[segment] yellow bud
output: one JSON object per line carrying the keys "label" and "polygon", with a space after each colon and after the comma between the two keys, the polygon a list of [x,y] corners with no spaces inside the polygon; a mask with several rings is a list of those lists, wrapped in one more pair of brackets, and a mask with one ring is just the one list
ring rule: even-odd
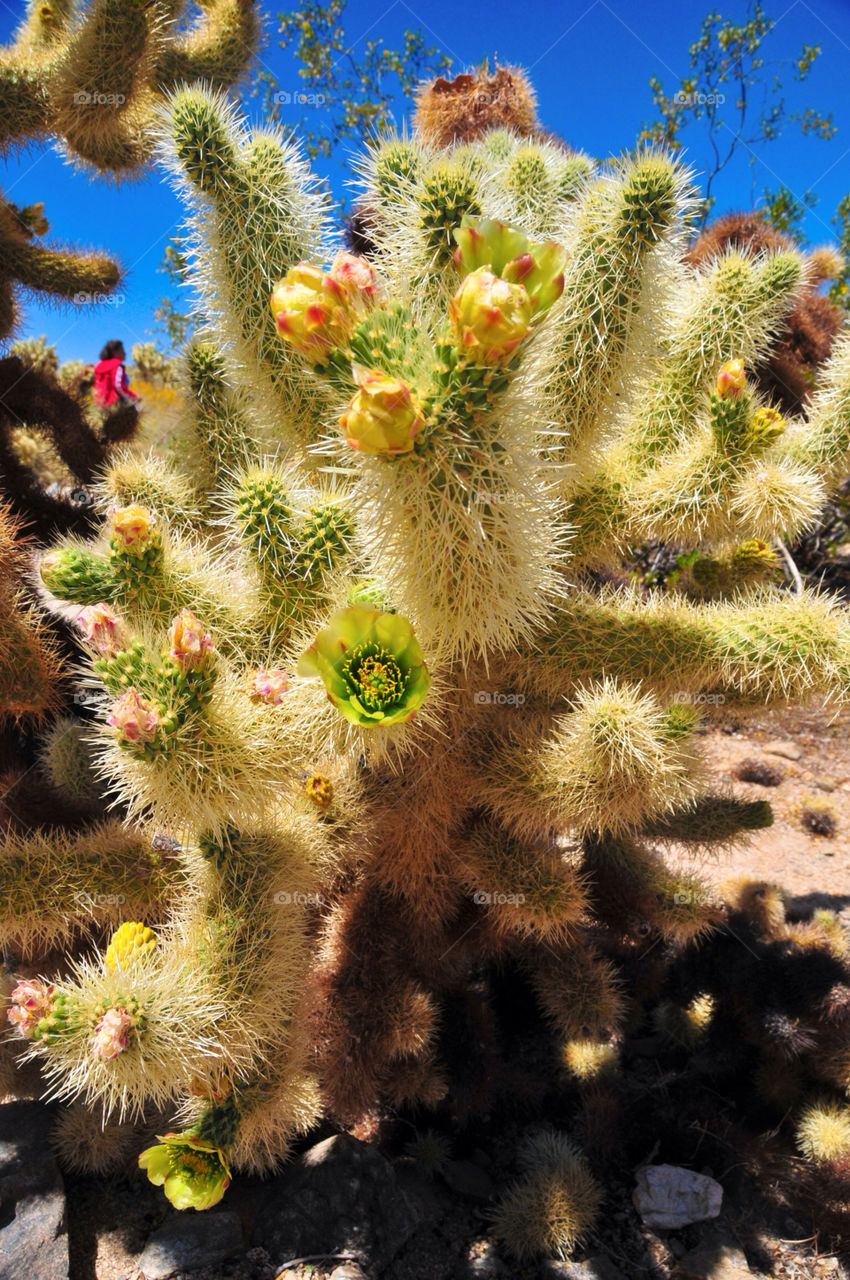
{"label": "yellow bud", "polygon": [[717,394],[721,399],[735,399],[742,393],[746,385],[746,378],[743,360],[737,359],[726,362],[722,367],[718,376],[716,388]]}
{"label": "yellow bud", "polygon": [[407,385],[382,372],[363,369],[358,367],[355,374],[359,389],[353,398],[348,410],[340,419],[346,441],[352,448],[374,456],[393,456],[413,450],[415,438],[424,422],[418,405]]}

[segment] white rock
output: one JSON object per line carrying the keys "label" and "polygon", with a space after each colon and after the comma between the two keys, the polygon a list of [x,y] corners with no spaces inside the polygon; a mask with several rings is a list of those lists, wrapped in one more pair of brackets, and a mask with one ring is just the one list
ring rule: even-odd
{"label": "white rock", "polygon": [[723,1192],[719,1183],[712,1178],[681,1167],[666,1165],[651,1165],[642,1167],[637,1176],[637,1185],[633,1195],[633,1202],[645,1225],[654,1229],[678,1229],[692,1223],[717,1217],[721,1208]]}

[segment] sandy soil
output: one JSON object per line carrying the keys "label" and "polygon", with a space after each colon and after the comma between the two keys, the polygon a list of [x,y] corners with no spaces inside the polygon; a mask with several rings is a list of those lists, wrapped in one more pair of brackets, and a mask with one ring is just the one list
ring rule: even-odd
{"label": "sandy soil", "polygon": [[[769,712],[742,722],[730,717],[708,726],[700,736],[707,764],[713,777],[744,799],[768,799],[775,813],[773,826],[737,843],[734,849],[720,855],[703,869],[715,884],[730,876],[746,875],[777,882],[794,897],[824,899],[823,904],[841,910],[850,903],[850,712],[794,711]],[[781,771],[781,782],[773,787],[737,780],[735,770],[743,761],[767,762]],[[803,818],[808,809],[835,825],[833,836],[815,834],[806,828]],[[774,752],[774,748],[800,754],[796,760]]]}

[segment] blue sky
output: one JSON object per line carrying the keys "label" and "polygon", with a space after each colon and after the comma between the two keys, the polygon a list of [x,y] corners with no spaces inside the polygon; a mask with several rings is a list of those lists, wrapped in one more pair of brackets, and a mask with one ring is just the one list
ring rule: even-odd
{"label": "blue sky", "polygon": [[[511,5],[492,0],[413,0],[350,0],[345,17],[346,33],[355,57],[366,39],[382,38],[389,45],[400,45],[405,28],[421,28],[429,41],[453,58],[453,70],[462,70],[489,56],[529,68],[537,90],[541,120],[575,146],[601,157],[631,146],[642,122],[653,116],[649,78],[655,74],[671,90],[688,71],[688,48],[696,37],[709,0],[587,0]],[[0,166],[0,184],[17,204],[44,200],[53,238],[61,242],[106,248],[120,258],[128,273],[118,304],[100,307],[56,308],[25,300],[24,334],[46,334],[63,358],[94,359],[105,338],[120,336],[127,346],[151,338],[154,308],[171,285],[157,269],[169,237],[181,224],[180,204],[157,171],[144,181],[117,187],[79,175],[48,147],[32,150]],[[849,0],[766,0],[766,11],[778,21],[764,52],[772,59],[791,59],[805,42],[824,47],[805,85],[795,84],[787,73],[785,99],[790,110],[810,105],[834,112],[837,133],[829,142],[803,137],[792,126],[755,158],[756,190],[783,182],[799,195],[810,188],[819,198],[805,225],[812,242],[828,240],[834,206],[850,189],[850,13]],[[718,210],[749,206],[752,177],[744,152],[717,184]],[[295,60],[276,45],[274,10],[264,4],[269,35],[259,59],[284,88],[299,88]],[[8,39],[25,7],[20,0],[0,0],[0,43]],[[688,161],[699,171],[710,162],[704,135],[696,129],[686,136]],[[335,160],[316,162],[339,195],[343,195],[346,157],[343,150]],[[721,13],[742,21],[747,7],[743,0],[718,4]],[[246,99],[248,114],[258,117],[259,100]],[[397,120],[404,119],[405,104],[399,102]],[[292,125],[298,125],[298,110],[293,108]]]}

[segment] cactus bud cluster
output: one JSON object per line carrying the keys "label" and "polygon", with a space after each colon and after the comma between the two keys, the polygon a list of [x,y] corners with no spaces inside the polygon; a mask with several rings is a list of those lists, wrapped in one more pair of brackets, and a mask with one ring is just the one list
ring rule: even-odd
{"label": "cactus bud cluster", "polygon": [[315,365],[325,364],[332,350],[345,347],[356,325],[373,299],[375,291],[374,274],[367,260],[342,252],[336,256],[329,272],[325,273],[309,263],[302,263],[292,268],[271,294],[271,307],[279,334],[304,358]]}

